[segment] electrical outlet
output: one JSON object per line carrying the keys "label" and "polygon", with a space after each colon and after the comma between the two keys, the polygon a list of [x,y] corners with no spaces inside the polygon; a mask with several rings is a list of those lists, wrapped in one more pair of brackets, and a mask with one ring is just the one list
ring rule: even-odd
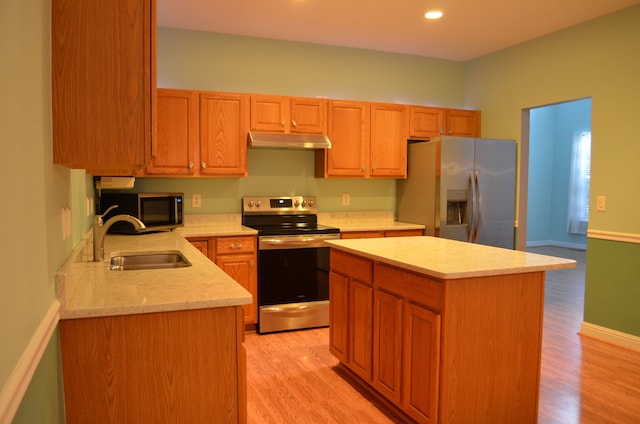
{"label": "electrical outlet", "polygon": [[191,206],[194,208],[200,208],[201,206],[201,194],[192,194],[192,199]]}
{"label": "electrical outlet", "polygon": [[602,212],[604,212],[606,209],[606,197],[604,196],[597,196],[596,201],[596,210]]}
{"label": "electrical outlet", "polygon": [[342,196],[342,205],[345,206],[349,206],[350,204],[350,194],[348,193],[343,193]]}

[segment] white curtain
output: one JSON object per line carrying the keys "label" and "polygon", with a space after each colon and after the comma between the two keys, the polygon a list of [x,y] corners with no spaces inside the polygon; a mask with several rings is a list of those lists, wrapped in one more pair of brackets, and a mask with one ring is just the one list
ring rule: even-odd
{"label": "white curtain", "polygon": [[574,133],[571,163],[569,187],[568,217],[567,232],[570,234],[587,235],[587,231],[589,211],[590,166],[591,152],[591,135],[590,131],[581,131]]}

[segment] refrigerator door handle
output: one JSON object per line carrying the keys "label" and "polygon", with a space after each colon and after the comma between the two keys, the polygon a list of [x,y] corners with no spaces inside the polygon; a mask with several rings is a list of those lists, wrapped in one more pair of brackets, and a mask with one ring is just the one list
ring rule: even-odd
{"label": "refrigerator door handle", "polygon": [[479,180],[479,175],[477,170],[475,173],[475,182],[477,197],[477,208],[476,206],[477,212],[475,230],[474,242],[477,243],[479,238],[482,209],[481,192]]}
{"label": "refrigerator door handle", "polygon": [[475,230],[475,186],[473,180],[472,171],[470,170],[468,174],[467,189],[467,241],[472,243]]}

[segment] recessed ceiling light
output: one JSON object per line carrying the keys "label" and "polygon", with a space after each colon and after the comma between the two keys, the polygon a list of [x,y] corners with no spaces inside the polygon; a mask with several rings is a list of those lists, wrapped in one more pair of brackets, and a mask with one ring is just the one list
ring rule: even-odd
{"label": "recessed ceiling light", "polygon": [[425,13],[425,17],[428,19],[440,19],[443,15],[444,14],[440,11],[429,11]]}

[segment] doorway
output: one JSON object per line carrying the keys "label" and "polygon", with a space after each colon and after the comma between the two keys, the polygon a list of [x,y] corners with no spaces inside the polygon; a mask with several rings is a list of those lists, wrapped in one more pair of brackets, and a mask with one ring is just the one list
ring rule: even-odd
{"label": "doorway", "polygon": [[[519,223],[517,249],[522,250],[538,246],[554,246],[582,250],[586,250],[587,242],[586,232],[588,219],[590,168],[591,99],[587,98],[526,109],[522,111],[523,124],[521,141]],[[579,146],[587,149],[576,150]]]}

